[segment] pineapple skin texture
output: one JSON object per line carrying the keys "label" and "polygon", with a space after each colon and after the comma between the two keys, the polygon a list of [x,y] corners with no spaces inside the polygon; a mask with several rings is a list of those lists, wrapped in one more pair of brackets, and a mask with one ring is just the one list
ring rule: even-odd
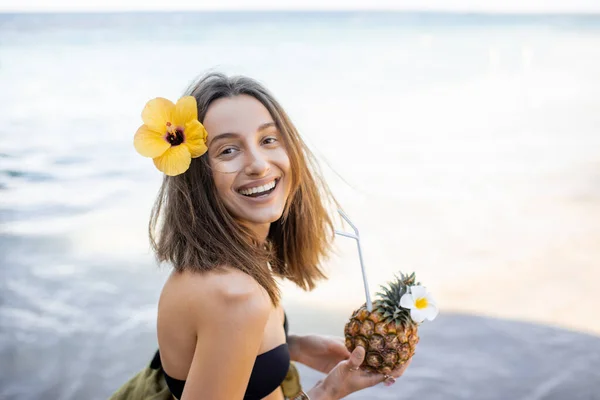
{"label": "pineapple skin texture", "polygon": [[364,304],[352,314],[344,329],[346,347],[351,352],[358,346],[362,346],[366,352],[365,358],[360,368],[367,371],[385,374],[390,374],[394,369],[398,368],[412,358],[419,340],[418,331],[418,326],[415,322],[403,323],[393,320],[386,323],[382,314],[378,310],[379,301],[374,301],[373,306],[373,311],[369,312]]}

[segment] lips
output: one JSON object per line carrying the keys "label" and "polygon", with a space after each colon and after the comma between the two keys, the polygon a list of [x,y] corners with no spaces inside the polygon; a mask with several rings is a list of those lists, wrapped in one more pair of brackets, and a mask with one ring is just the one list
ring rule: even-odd
{"label": "lips", "polygon": [[256,181],[239,187],[236,191],[241,194],[247,196],[254,194],[267,193],[273,190],[276,186],[280,178],[267,178],[262,180]]}

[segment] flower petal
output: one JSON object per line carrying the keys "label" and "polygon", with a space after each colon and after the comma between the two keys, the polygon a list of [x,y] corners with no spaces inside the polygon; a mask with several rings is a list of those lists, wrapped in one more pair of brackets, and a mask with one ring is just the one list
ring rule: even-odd
{"label": "flower petal", "polygon": [[184,172],[189,168],[191,161],[191,155],[187,146],[183,145],[178,145],[170,148],[161,156],[153,159],[155,166],[161,171],[170,176],[175,176]]}
{"label": "flower petal", "polygon": [[134,137],[134,146],[137,152],[143,156],[146,157],[154,158],[159,156],[169,149],[170,145],[161,134],[150,129],[146,125],[142,125],[137,131]]}
{"label": "flower petal", "polygon": [[184,134],[185,136],[185,143],[188,147],[190,151],[192,159],[198,157],[204,154],[207,150],[206,141],[207,133],[203,125],[197,120],[189,121],[185,126]]}
{"label": "flower petal", "polygon": [[426,296],[426,297],[428,304],[431,304],[436,305],[437,303],[433,298],[433,296],[428,292]]}
{"label": "flower petal", "polygon": [[411,286],[410,288],[410,292],[411,292],[415,301],[420,298],[423,298],[427,296],[427,291],[425,287],[423,286]]}
{"label": "flower petal", "polygon": [[411,314],[411,318],[417,323],[422,323],[426,317],[426,314],[424,310],[416,309],[418,308],[412,308],[410,314]]}
{"label": "flower petal", "polygon": [[400,302],[400,306],[404,308],[409,309],[415,308],[415,305],[413,297],[411,293],[405,293],[401,298]]}
{"label": "flower petal", "polygon": [[177,126],[185,127],[188,122],[193,120],[197,120],[198,116],[197,103],[195,97],[191,96],[184,96],[178,100],[174,110],[173,117],[173,123]]}
{"label": "flower petal", "polygon": [[142,120],[150,129],[159,132],[166,132],[166,122],[172,122],[172,116],[175,106],[170,100],[159,97],[148,101],[142,112]]}
{"label": "flower petal", "polygon": [[430,304],[424,311],[426,319],[427,319],[430,321],[431,321],[436,318],[439,312],[439,310],[435,304]]}

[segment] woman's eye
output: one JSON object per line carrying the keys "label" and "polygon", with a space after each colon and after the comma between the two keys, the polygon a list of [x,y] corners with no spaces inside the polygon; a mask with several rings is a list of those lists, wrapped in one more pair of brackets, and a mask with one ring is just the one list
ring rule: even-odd
{"label": "woman's eye", "polygon": [[230,155],[234,153],[235,149],[233,148],[226,148],[219,154],[222,155]]}
{"label": "woman's eye", "polygon": [[265,138],[263,142],[266,144],[271,144],[277,142],[277,139],[273,137],[267,137],[269,138]]}

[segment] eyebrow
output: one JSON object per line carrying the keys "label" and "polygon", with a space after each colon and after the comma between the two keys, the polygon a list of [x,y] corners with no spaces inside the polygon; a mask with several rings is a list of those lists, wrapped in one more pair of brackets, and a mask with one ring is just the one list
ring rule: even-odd
{"label": "eyebrow", "polygon": [[[231,132],[226,132],[217,135],[212,139],[209,145],[209,146],[216,141],[219,140],[230,138],[239,138],[241,135],[237,133]],[[261,124],[256,131],[259,132],[271,127],[275,127],[277,123],[273,122],[269,122]]]}

